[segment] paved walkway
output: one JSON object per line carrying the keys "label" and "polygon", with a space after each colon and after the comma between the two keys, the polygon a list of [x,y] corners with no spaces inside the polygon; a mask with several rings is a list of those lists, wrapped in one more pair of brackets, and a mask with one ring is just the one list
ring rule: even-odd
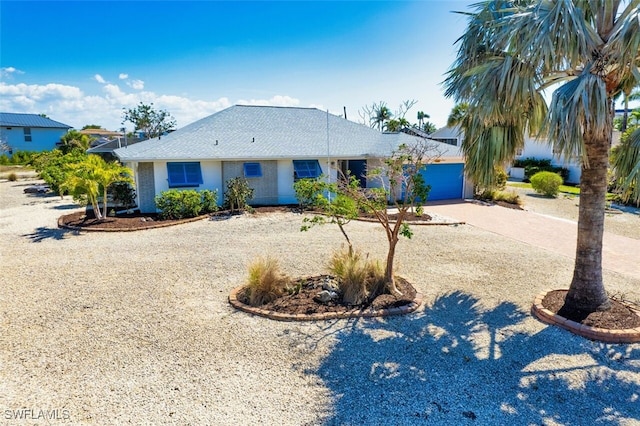
{"label": "paved walkway", "polygon": [[[528,211],[511,209],[493,205],[487,205],[475,202],[461,200],[456,202],[433,202],[426,205],[425,211],[466,222],[470,225],[566,256],[575,260],[575,255],[577,235],[577,222],[543,215]],[[640,240],[630,238],[605,232],[603,247],[603,268],[635,278],[640,280]]]}

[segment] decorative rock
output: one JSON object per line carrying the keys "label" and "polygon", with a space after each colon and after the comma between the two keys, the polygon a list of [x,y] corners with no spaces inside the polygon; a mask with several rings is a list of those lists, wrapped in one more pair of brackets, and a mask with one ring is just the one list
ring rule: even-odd
{"label": "decorative rock", "polygon": [[330,278],[325,278],[322,285],[322,289],[331,292],[336,292],[336,294],[339,290],[339,287],[338,282]]}
{"label": "decorative rock", "polygon": [[314,299],[315,300],[321,303],[326,303],[338,297],[337,293],[333,291],[324,290],[319,293],[318,294]]}

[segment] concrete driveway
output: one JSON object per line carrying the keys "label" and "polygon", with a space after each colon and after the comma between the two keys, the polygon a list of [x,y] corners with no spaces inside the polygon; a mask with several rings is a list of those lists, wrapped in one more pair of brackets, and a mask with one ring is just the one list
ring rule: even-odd
{"label": "concrete driveway", "polygon": [[[551,251],[575,260],[575,255],[577,236],[577,222],[558,218],[523,210],[511,209],[470,200],[461,200],[452,202],[429,202],[425,210],[440,215],[465,222],[470,225]],[[603,268],[623,274],[631,277],[640,279],[640,240],[617,235],[605,232],[603,247]]]}

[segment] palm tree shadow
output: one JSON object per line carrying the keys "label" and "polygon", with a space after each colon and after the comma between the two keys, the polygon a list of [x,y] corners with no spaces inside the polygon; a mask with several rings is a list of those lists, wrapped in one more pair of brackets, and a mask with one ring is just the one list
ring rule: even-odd
{"label": "palm tree shadow", "polygon": [[618,423],[627,419],[640,418],[640,406],[637,402],[640,371],[636,349],[629,350],[613,345],[598,345],[550,326],[535,334],[522,331],[521,323],[532,318],[512,303],[504,302],[490,310],[484,309],[477,299],[460,291],[438,297],[422,314],[361,322],[339,332],[336,345],[315,372],[324,382],[333,397],[324,424],[482,424],[544,424],[551,421],[566,424]]}
{"label": "palm tree shadow", "polygon": [[78,231],[74,230],[58,228],[38,227],[31,233],[27,234],[23,234],[22,237],[28,238],[34,243],[38,243],[48,239],[55,240],[64,240],[69,235],[81,235]]}

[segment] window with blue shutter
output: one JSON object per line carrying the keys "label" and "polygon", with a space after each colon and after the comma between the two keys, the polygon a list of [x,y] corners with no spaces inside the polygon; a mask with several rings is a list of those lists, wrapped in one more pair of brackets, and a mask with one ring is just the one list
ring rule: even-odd
{"label": "window with blue shutter", "polygon": [[249,163],[244,163],[244,177],[247,178],[257,178],[262,177],[261,164],[256,162],[253,162]]}
{"label": "window with blue shutter", "polygon": [[191,187],[198,186],[203,183],[200,162],[172,162],[167,164],[168,177],[169,187]]}
{"label": "window with blue shutter", "polygon": [[294,179],[315,178],[319,177],[321,173],[321,169],[318,160],[293,160],[294,172]]}

